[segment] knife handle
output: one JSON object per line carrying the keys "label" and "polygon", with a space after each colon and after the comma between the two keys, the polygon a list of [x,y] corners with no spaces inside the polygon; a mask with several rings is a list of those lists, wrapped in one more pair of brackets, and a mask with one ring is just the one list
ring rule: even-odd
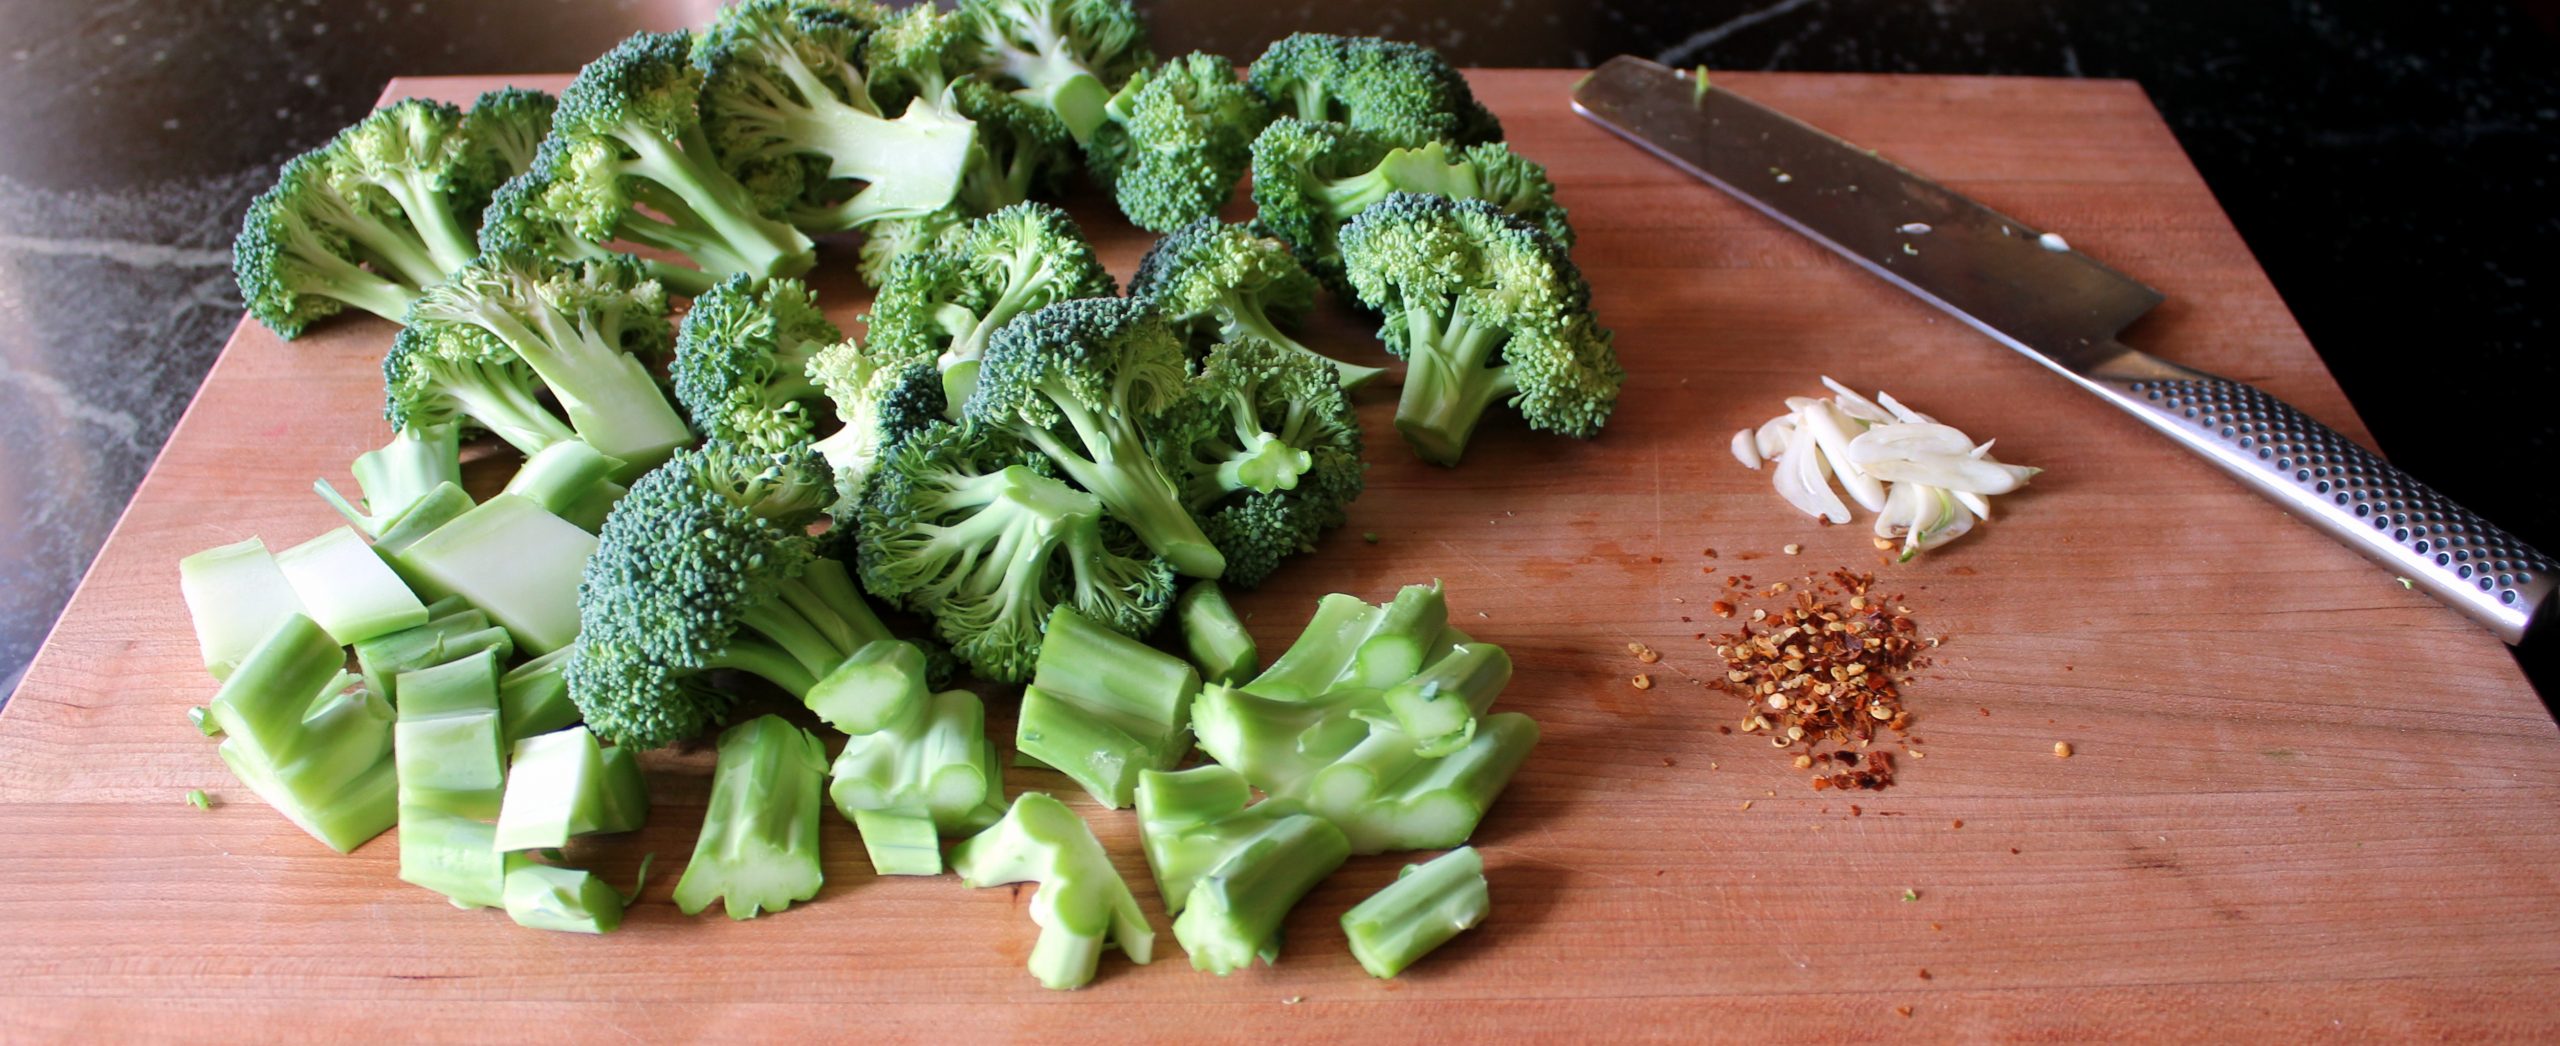
{"label": "knife handle", "polygon": [[2291,406],[2252,386],[2170,364],[2127,349],[2120,361],[2140,363],[2082,379],[2129,412],[2222,467],[2296,515],[2393,571],[2408,583],[2483,623],[2508,644],[2519,643],[2560,581],[2560,564]]}

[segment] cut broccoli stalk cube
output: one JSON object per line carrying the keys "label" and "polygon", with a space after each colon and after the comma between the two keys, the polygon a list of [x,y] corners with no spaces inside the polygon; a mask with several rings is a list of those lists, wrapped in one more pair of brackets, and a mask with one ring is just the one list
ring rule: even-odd
{"label": "cut broccoli stalk cube", "polygon": [[276,562],[308,615],[343,646],[425,623],[428,617],[425,605],[352,527],[341,527],[276,555]]}
{"label": "cut broccoli stalk cube", "polygon": [[974,693],[956,690],[921,696],[890,711],[878,729],[850,737],[831,768],[830,797],[840,812],[854,822],[879,874],[940,874],[939,835],[984,827],[992,818],[985,815],[991,802],[1000,802],[1001,779],[995,767],[993,748],[985,733],[983,704]]}
{"label": "cut broccoli stalk cube", "polygon": [[1215,581],[1201,580],[1187,588],[1176,603],[1176,618],[1187,656],[1206,681],[1235,686],[1252,677],[1258,668],[1258,653],[1253,639]]}
{"label": "cut broccoli stalk cube", "polygon": [[1427,757],[1446,756],[1464,747],[1476,733],[1478,713],[1510,682],[1512,663],[1505,650],[1490,643],[1470,642],[1460,644],[1419,673],[1384,690],[1382,700],[1396,727],[1417,741],[1416,754]]}
{"label": "cut broccoli stalk cube", "polygon": [[577,598],[585,563],[597,546],[597,537],[520,496],[499,495],[419,539],[395,555],[408,572],[427,579],[440,594],[458,594],[506,629],[522,650],[542,655],[566,647],[575,639],[579,625]]}
{"label": "cut broccoli stalk cube", "polygon": [[1466,745],[1444,757],[1430,758],[1417,754],[1417,740],[1390,726],[1373,726],[1367,738],[1317,775],[1304,794],[1310,809],[1341,827],[1357,853],[1452,847],[1465,842],[1539,739],[1536,722],[1517,712],[1484,717],[1476,734]]}
{"label": "cut broccoli stalk cube", "polygon": [[890,719],[927,698],[927,656],[912,642],[894,639],[878,639],[865,644],[811,687],[803,702],[823,721],[849,734],[867,734],[881,729]]}
{"label": "cut broccoli stalk cube", "polygon": [[188,708],[188,716],[190,723],[194,726],[206,737],[216,737],[221,735],[221,729],[218,723],[212,716],[208,708],[200,706]]}
{"label": "cut broccoli stalk cube", "polygon": [[223,684],[209,709],[226,736],[218,751],[238,779],[284,816],[336,851],[348,852],[396,822],[396,780],[392,755],[392,710],[380,697],[362,689],[347,690],[355,678],[343,671],[345,652],[330,635],[309,617],[294,613],[252,650]]}
{"label": "cut broccoli stalk cube", "polygon": [[359,455],[349,468],[366,500],[362,510],[347,501],[326,479],[315,480],[314,489],[356,528],[375,538],[420,500],[443,484],[460,484],[459,425],[443,424],[420,429],[399,429],[385,446]]}
{"label": "cut broccoli stalk cube", "polygon": [[591,872],[518,861],[505,873],[504,906],[510,918],[519,925],[536,929],[600,934],[613,931],[620,925],[625,905],[620,895]]}
{"label": "cut broccoli stalk cube", "polygon": [[421,597],[439,599],[451,597],[452,592],[440,591],[430,581],[408,571],[397,555],[421,538],[470,511],[476,504],[458,484],[443,484],[423,496],[384,528],[373,543],[374,551],[385,559]]}
{"label": "cut broccoli stalk cube", "polygon": [[399,811],[399,878],[442,895],[459,908],[503,907],[507,864],[521,859],[494,849],[494,826],[476,818],[429,808],[403,805]]}
{"label": "cut broccoli stalk cube", "polygon": [[645,817],[645,788],[630,752],[604,749],[584,726],[521,739],[513,748],[493,845],[507,852],[561,847],[574,835],[635,830]]}
{"label": "cut broccoli stalk cube", "polygon": [[1033,685],[1025,688],[1019,707],[1016,741],[1021,765],[1054,770],[1067,775],[1099,801],[1116,810],[1131,804],[1139,771],[1155,767],[1158,757],[1144,744],[1107,715]]}
{"label": "cut broccoli stalk cube", "polygon": [[512,657],[515,645],[504,629],[492,625],[485,613],[469,608],[457,599],[448,599],[429,606],[430,619],[421,625],[354,643],[354,652],[366,685],[396,705],[400,702],[399,683],[402,674],[457,661],[484,650],[494,652],[498,661]]}
{"label": "cut broccoli stalk cube", "polygon": [[593,820],[579,825],[579,834],[632,832],[644,827],[649,806],[645,779],[638,764],[636,750],[623,746],[602,748],[603,773]]}
{"label": "cut broccoli stalk cube", "polygon": [[1310,700],[1331,689],[1350,671],[1352,660],[1364,640],[1373,632],[1382,610],[1353,595],[1337,593],[1321,597],[1316,611],[1300,638],[1243,688],[1255,694],[1277,700]]}
{"label": "cut broccoli stalk cube", "polygon": [[823,881],[819,849],[820,789],[827,767],[823,746],[814,735],[768,714],[728,728],[720,735],[706,820],[691,860],[673,892],[678,908],[688,915],[699,914],[715,900],[723,900],[730,919],[746,919],[815,897]]}
{"label": "cut broccoli stalk cube", "polygon": [[261,540],[254,538],[210,549],[183,558],[179,565],[181,592],[193,622],[205,667],[218,680],[228,677],[235,665],[289,617],[304,612],[299,597]]}
{"label": "cut broccoli stalk cube", "polygon": [[610,509],[628,489],[613,479],[624,471],[627,463],[602,453],[584,440],[563,440],[552,443],[528,458],[501,493],[521,496],[590,533],[598,531]]}
{"label": "cut broccoli stalk cube", "polygon": [[1175,921],[1173,931],[1196,967],[1224,975],[1260,959],[1276,962],[1279,930],[1287,913],[1314,885],[1348,859],[1349,845],[1341,831],[1287,799],[1273,799],[1248,806],[1250,787],[1242,776],[1222,766],[1205,766],[1178,772],[1146,771],[1137,788],[1138,816],[1147,859]]}
{"label": "cut broccoli stalk cube", "polygon": [[1447,605],[1439,582],[1404,587],[1383,609],[1369,635],[1356,648],[1348,678],[1343,681],[1361,687],[1384,688],[1414,676],[1435,652],[1434,648],[1447,626]]}
{"label": "cut broccoli stalk cube", "polygon": [[561,670],[571,652],[567,647],[528,661],[508,672],[499,682],[500,711],[505,743],[510,747],[526,737],[554,732],[578,724],[581,714],[568,694],[566,682]]}
{"label": "cut broccoli stalk cube", "polygon": [[1481,855],[1471,847],[1460,847],[1430,861],[1400,869],[1397,880],[1347,911],[1341,919],[1353,956],[1375,977],[1392,978],[1425,954],[1482,921],[1489,910],[1489,895]]}
{"label": "cut broccoli stalk cube", "polygon": [[497,688],[498,672],[496,652],[484,650],[469,657],[398,675],[403,697],[398,706],[394,749],[401,810],[421,809],[474,818],[498,816],[505,778]]}
{"label": "cut broccoli stalk cube", "polygon": [[1048,989],[1072,989],[1091,982],[1104,947],[1117,946],[1140,966],[1152,960],[1153,932],[1135,898],[1089,827],[1059,800],[1037,792],[1020,795],[999,822],[955,847],[950,860],[965,886],[976,888],[1019,882],[1039,883],[1029,909],[1040,934],[1028,961],[1032,974]]}
{"label": "cut broccoli stalk cube", "polygon": [[1132,802],[1138,770],[1171,768],[1190,750],[1189,707],[1200,688],[1199,673],[1188,664],[1101,625],[1063,605],[1051,614],[1031,686],[1026,689],[1017,730],[1017,747],[1023,755],[1069,775],[1097,799],[1116,809]]}

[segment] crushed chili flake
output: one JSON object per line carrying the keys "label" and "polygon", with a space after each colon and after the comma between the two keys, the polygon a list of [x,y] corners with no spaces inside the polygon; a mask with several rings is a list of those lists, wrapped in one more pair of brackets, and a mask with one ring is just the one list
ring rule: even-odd
{"label": "crushed chili flake", "polygon": [[1739,730],[1767,735],[1776,749],[1797,749],[1790,756],[1797,768],[1813,771],[1808,784],[1815,790],[1879,790],[1893,784],[1896,762],[1888,751],[1862,751],[1887,730],[1916,758],[1908,731],[1912,719],[1900,692],[1914,672],[1932,663],[1922,653],[1937,641],[1923,638],[1899,601],[1868,598],[1874,577],[1840,568],[1821,578],[1770,584],[1765,596],[1793,595],[1772,607],[1754,608],[1742,629],[1716,638],[1716,653],[1726,661],[1726,672],[1705,682],[1749,703]]}
{"label": "crushed chili flake", "polygon": [[1652,685],[1652,678],[1646,674],[1636,674],[1631,681],[1632,688],[1640,690],[1649,690]]}

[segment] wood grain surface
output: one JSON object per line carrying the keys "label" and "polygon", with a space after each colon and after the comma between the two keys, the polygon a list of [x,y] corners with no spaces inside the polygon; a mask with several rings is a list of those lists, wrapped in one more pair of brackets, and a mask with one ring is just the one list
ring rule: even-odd
{"label": "wood grain surface", "polygon": [[[1394,440],[1383,398],[1362,407],[1373,450],[1368,493],[1324,548],[1238,600],[1268,653],[1291,638],[1320,593],[1446,579],[1456,622],[1511,651],[1520,670],[1500,705],[1534,715],[1546,736],[1479,833],[1496,906],[1489,921],[1391,983],[1371,980],[1349,958],[1336,919],[1413,856],[1357,857],[1293,912],[1282,963],[1221,979],[1191,970],[1171,938],[1126,814],[1086,810],[1158,925],[1159,962],[1141,969],[1112,954],[1087,990],[1046,993],[1025,972],[1028,891],[871,876],[850,826],[827,816],[827,886],[815,902],[750,922],[681,917],[667,899],[707,793],[707,752],[654,756],[650,827],[589,855],[618,878],[655,850],[660,872],[620,933],[602,939],[528,931],[398,882],[391,836],[337,858],[237,786],[182,712],[210,697],[175,584],[180,555],[256,533],[281,549],[338,523],[308,487],[381,439],[376,365],[392,327],[349,318],[288,347],[243,324],[0,721],[0,1039],[850,1038],[1446,1040],[1894,1035],[1933,1038],[2560,1037],[2559,741],[2552,719],[2498,643],[2091,397],[1570,115],[1567,72],[1494,71],[1474,78],[1522,153],[1548,164],[1582,238],[1576,253],[1631,377],[1614,424],[1588,444],[1489,422],[1460,469],[1421,466]],[[2363,429],[2157,114],[2128,82],[1734,74],[1719,79],[2047,228],[2170,296],[2127,340],[2169,358],[2258,384],[2352,435]],[[1763,739],[1716,733],[1740,707],[1697,682],[1722,670],[1700,633],[1728,572],[1768,582],[1842,565],[1872,570],[1946,646],[1908,696],[1925,753],[1883,794],[1816,793]],[[1815,527],[1726,455],[1726,439],[1827,375],[1893,393],[2046,471],[1984,531],[1907,566],[1880,566],[1864,527]],[[1147,242],[1089,198],[1073,205],[1124,280]],[[829,310],[850,322],[865,298],[831,244]],[[391,92],[465,100],[494,80],[396,81]],[[1338,308],[1320,326],[1337,344],[1361,345],[1365,325]],[[1007,789],[1076,790],[1055,774],[1014,770]],[[1664,653],[1649,669],[1624,652],[1632,640]]]}

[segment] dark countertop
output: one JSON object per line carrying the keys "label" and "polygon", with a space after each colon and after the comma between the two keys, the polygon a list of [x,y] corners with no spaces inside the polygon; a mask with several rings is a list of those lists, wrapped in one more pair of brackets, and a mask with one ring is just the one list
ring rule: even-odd
{"label": "dark countertop", "polygon": [[[2560,390],[2560,358],[2550,351],[2551,271],[2534,262],[2560,234],[2560,0],[2465,3],[2398,0],[2131,0],[2103,5],[2041,0],[1420,0],[1278,5],[1148,3],[1160,52],[1209,49],[1246,61],[1271,39],[1299,29],[1385,35],[1432,44],[1467,66],[1584,66],[1622,51],[1717,68],[2121,77],[2140,81],[2159,107],[2390,457],[2543,549],[2560,549],[2560,496],[2550,488],[2560,411],[2513,393]],[[154,0],[98,5],[20,0],[0,11],[0,313],[0,687],[3,702],[238,319],[227,249],[242,206],[271,180],[274,165],[357,118],[391,75],[572,69],[631,30],[699,23],[710,0],[470,0],[466,2]],[[2544,694],[2560,693],[2560,658],[2543,642],[2523,657]]]}

